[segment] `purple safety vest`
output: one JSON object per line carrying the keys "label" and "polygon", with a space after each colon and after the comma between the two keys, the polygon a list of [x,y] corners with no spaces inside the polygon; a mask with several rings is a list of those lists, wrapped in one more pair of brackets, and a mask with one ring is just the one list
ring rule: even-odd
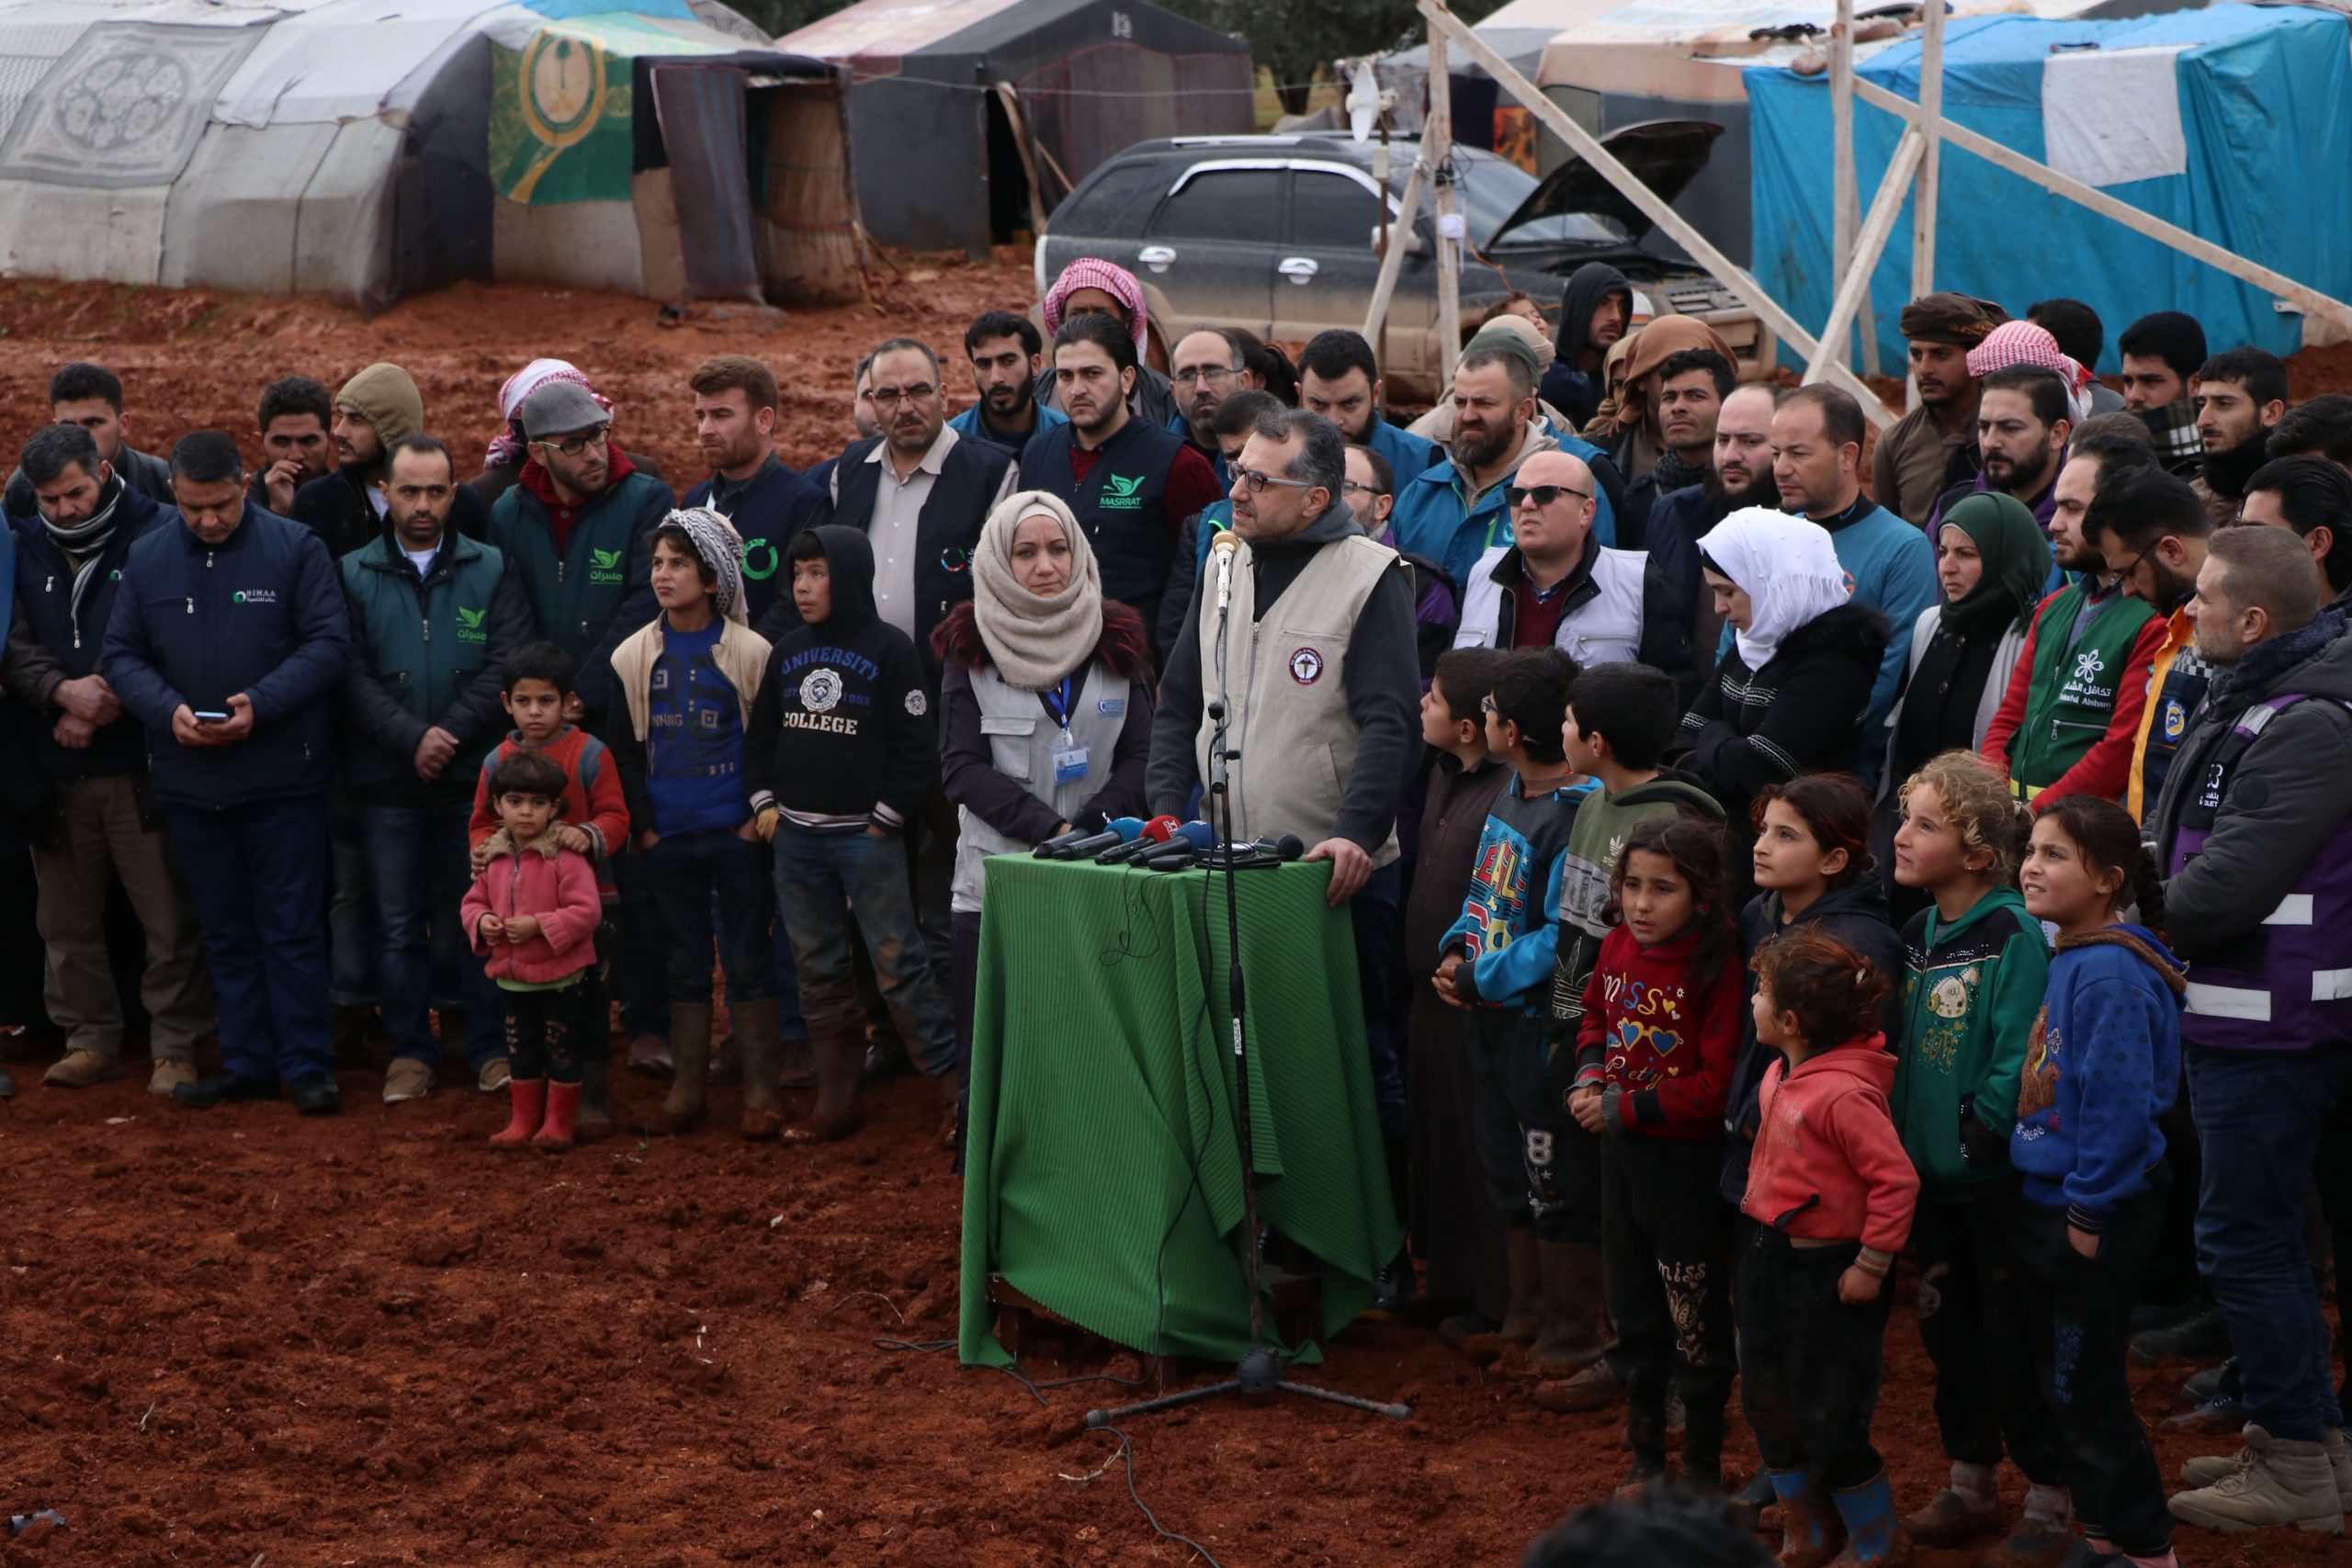
{"label": "purple safety vest", "polygon": [[[2259,927],[2189,963],[2181,1032],[2184,1042],[2207,1048],[2273,1052],[2296,1051],[2352,1042],[2352,813],[2346,815],[2288,893]],[[2167,857],[2165,875],[2176,876],[2209,840],[2239,761],[2276,716],[2306,698],[2303,694],[2280,694],[2246,709],[2213,754],[2199,762],[2201,773],[2184,804]]]}

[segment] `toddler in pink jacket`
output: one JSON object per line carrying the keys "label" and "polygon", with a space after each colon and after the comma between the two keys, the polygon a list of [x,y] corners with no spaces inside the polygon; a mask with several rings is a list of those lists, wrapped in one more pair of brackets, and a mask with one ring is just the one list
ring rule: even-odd
{"label": "toddler in pink jacket", "polygon": [[594,869],[582,854],[562,846],[554,831],[566,782],[561,768],[537,752],[517,752],[494,765],[488,790],[501,826],[483,845],[487,857],[461,905],[462,926],[501,992],[511,1074],[512,1120],[490,1143],[502,1150],[531,1145],[549,1153],[569,1149],[574,1141],[581,1092],[582,1042],[602,1021],[588,1016],[586,976],[595,961],[594,935],[603,912]]}

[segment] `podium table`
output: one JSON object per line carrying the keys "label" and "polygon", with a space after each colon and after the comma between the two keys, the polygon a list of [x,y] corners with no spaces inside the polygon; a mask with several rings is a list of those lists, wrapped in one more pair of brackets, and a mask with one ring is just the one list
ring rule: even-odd
{"label": "podium table", "polygon": [[[1145,1353],[1237,1361],[1250,1345],[1240,1237],[1243,1213],[1227,994],[1224,874],[1155,872],[1004,856],[989,860],[973,1041],[962,1247],[959,1356],[968,1365],[1011,1361],[991,1332],[989,1284],[992,1271],[1043,1307],[1104,1338]],[[1260,1219],[1321,1261],[1324,1335],[1342,1327],[1371,1300],[1373,1275],[1400,1249],[1365,1054],[1353,939],[1346,911],[1326,908],[1329,865],[1295,863],[1237,874]]]}

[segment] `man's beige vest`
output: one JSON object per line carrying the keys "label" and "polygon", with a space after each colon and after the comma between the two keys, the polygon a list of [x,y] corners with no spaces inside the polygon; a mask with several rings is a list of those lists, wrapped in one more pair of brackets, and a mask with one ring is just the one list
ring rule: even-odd
{"label": "man's beige vest", "polygon": [[[1332,836],[1334,820],[1354,762],[1360,734],[1348,710],[1344,676],[1350,639],[1370,594],[1398,558],[1396,552],[1360,535],[1327,543],[1261,618],[1256,614],[1254,557],[1245,538],[1234,554],[1226,682],[1218,682],[1214,559],[1200,595],[1199,637],[1204,714],[1196,739],[1196,758],[1204,788],[1210,779],[1208,705],[1223,692],[1229,714],[1228,745],[1242,754],[1231,770],[1233,836],[1240,841],[1295,833],[1308,848]],[[1374,858],[1376,868],[1398,858],[1393,822]],[[1222,831],[1214,799],[1204,797],[1202,815]]]}

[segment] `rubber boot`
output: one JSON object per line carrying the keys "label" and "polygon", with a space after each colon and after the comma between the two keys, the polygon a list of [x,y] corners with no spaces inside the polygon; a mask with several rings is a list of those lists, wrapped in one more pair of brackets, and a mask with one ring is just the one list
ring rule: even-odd
{"label": "rubber boot", "polygon": [[511,1078],[509,1084],[512,1116],[507,1127],[489,1138],[492,1147],[505,1150],[520,1149],[540,1130],[548,1086],[545,1078]]}
{"label": "rubber boot", "polygon": [[1498,1335],[1508,1343],[1530,1346],[1537,1337],[1542,1325],[1541,1311],[1539,1246],[1532,1225],[1510,1225],[1505,1233],[1509,1305]]}
{"label": "rubber boot", "polygon": [[672,1087],[661,1106],[646,1118],[645,1131],[651,1135],[680,1135],[698,1126],[707,1113],[707,1078],[711,1047],[713,1007],[708,1003],[683,1004],[671,1004],[669,1045],[673,1061]]}
{"label": "rubber boot", "polygon": [[577,1114],[582,1093],[581,1083],[565,1083],[550,1080],[546,1089],[545,1122],[531,1141],[533,1147],[546,1153],[560,1153],[571,1149],[575,1144]]}
{"label": "rubber boot", "polygon": [[609,1061],[600,1060],[582,1063],[581,1098],[575,1120],[574,1141],[582,1144],[596,1142],[611,1136],[616,1129],[610,1096]]}
{"label": "rubber boot", "polygon": [[778,1000],[775,998],[741,1000],[734,1010],[735,1034],[741,1057],[742,1111],[739,1127],[742,1139],[756,1141],[775,1139],[783,1123]]}
{"label": "rubber boot", "polygon": [[1909,1561],[1909,1544],[1896,1522],[1889,1474],[1883,1469],[1873,1480],[1859,1487],[1832,1492],[1833,1502],[1844,1526],[1848,1546],[1834,1561],[1838,1568],[1897,1568]]}
{"label": "rubber boot", "polygon": [[845,1135],[857,1125],[857,1100],[865,1064],[865,1043],[858,1030],[838,1026],[812,1033],[811,1047],[817,1066],[818,1087],[814,1108],[809,1117],[785,1128],[780,1135],[784,1142],[797,1144],[834,1141]]}
{"label": "rubber boot", "polygon": [[1727,1425],[1724,1406],[1689,1408],[1686,1402],[1683,1439],[1680,1451],[1682,1482],[1691,1490],[1707,1495],[1720,1495],[1723,1491],[1722,1458]]}
{"label": "rubber boot", "polygon": [[1805,1471],[1770,1472],[1769,1482],[1778,1503],[1782,1540],[1774,1559],[1777,1568],[1824,1568],[1841,1550],[1845,1538],[1843,1522],[1835,1507]]}
{"label": "rubber boot", "polygon": [[1600,1359],[1604,1343],[1600,1331],[1601,1265],[1599,1247],[1590,1244],[1538,1242],[1542,1326],[1529,1355],[1529,1365],[1544,1372],[1570,1376]]}

